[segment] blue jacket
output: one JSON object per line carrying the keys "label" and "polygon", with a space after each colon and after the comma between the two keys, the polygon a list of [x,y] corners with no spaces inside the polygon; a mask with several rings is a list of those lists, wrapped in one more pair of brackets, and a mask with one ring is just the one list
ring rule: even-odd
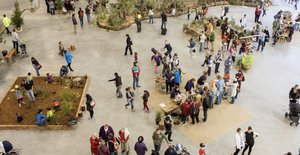
{"label": "blue jacket", "polygon": [[174,82],[176,83],[180,83],[181,81],[180,71],[178,70],[176,70],[175,75]]}
{"label": "blue jacket", "polygon": [[40,124],[43,119],[46,119],[46,116],[41,113],[38,113],[36,116],[35,120],[36,124]]}
{"label": "blue jacket", "polygon": [[192,80],[190,80],[186,83],[185,88],[186,89],[184,90],[189,91],[193,88],[194,88],[194,84]]}
{"label": "blue jacket", "polygon": [[65,54],[65,58],[67,63],[70,64],[68,63],[72,63],[72,56],[70,52],[71,51],[67,51]]}
{"label": "blue jacket", "polygon": [[220,92],[224,91],[223,90],[224,80],[222,79],[218,81],[217,84],[217,90]]}

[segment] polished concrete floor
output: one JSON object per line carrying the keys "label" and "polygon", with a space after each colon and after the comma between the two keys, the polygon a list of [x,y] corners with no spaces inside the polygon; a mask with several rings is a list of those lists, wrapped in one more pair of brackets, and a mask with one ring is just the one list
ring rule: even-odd
{"label": "polished concrete floor", "polygon": [[[197,53],[196,58],[190,59],[187,46],[189,37],[182,32],[182,25],[188,22],[185,16],[168,19],[168,33],[165,37],[160,35],[160,19],[155,20],[153,26],[143,21],[142,32],[137,34],[135,26],[119,32],[108,31],[100,29],[93,25],[85,25],[84,29],[78,28],[78,34],[73,36],[71,19],[66,16],[54,16],[46,15],[45,7],[42,2],[41,8],[33,14],[25,11],[24,16],[25,23],[23,27],[24,31],[18,35],[28,46],[28,53],[32,56],[36,57],[43,66],[41,72],[44,76],[48,71],[58,75],[60,66],[65,64],[65,59],[57,55],[58,42],[62,41],[66,45],[75,44],[77,48],[73,54],[74,58],[73,65],[74,70],[73,75],[82,75],[87,74],[92,77],[89,93],[94,97],[97,102],[95,109],[95,119],[88,120],[87,112],[79,123],[76,130],[66,131],[22,131],[4,130],[0,131],[0,140],[6,139],[12,141],[16,148],[21,148],[24,155],[63,155],[68,154],[89,155],[89,138],[91,134],[98,131],[101,125],[108,123],[117,131],[122,127],[128,127],[131,133],[131,147],[140,135],[145,136],[145,142],[150,150],[153,148],[151,137],[155,127],[154,119],[155,115],[153,111],[149,114],[142,111],[141,96],[144,89],[150,89],[154,87],[152,66],[149,60],[151,55],[150,49],[154,47],[159,49],[163,46],[165,39],[172,43],[174,52],[178,53],[183,70],[193,77],[198,78],[204,69],[200,66],[205,55]],[[289,126],[288,120],[284,118],[284,114],[288,109],[288,92],[295,83],[299,83],[300,69],[299,53],[300,47],[300,39],[299,32],[295,32],[293,42],[280,44],[273,47],[268,44],[263,52],[256,52],[253,68],[245,73],[246,81],[243,85],[243,91],[236,102],[252,115],[252,119],[232,128],[219,137],[207,144],[207,153],[213,155],[227,155],[233,152],[235,129],[240,126],[244,131],[250,124],[260,135],[253,149],[253,155],[271,155],[282,154],[287,151],[296,153],[300,145],[300,128]],[[131,35],[133,42],[133,50],[139,52],[139,64],[141,68],[140,85],[143,86],[135,91],[137,98],[135,103],[137,111],[133,113],[124,109],[125,99],[117,99],[114,95],[115,88],[113,83],[108,83],[107,80],[113,77],[113,72],[119,72],[123,79],[123,87],[132,86],[131,69],[133,58],[123,56],[125,45],[125,37],[127,33]],[[25,58],[17,58],[11,66],[4,63],[0,65],[0,95],[2,96],[16,76],[21,76],[29,72],[34,72],[29,57]],[[239,20],[245,12],[248,17],[249,26],[253,26],[254,14],[254,8],[231,6],[228,16]],[[197,154],[199,144],[193,142],[175,128],[173,136],[174,144],[179,143],[184,144],[193,155]],[[274,6],[270,7],[266,17],[262,17],[263,24],[271,28],[273,15],[281,9],[294,9],[289,5],[279,0],[274,2]],[[12,2],[7,0],[0,0],[0,14],[12,14]],[[0,45],[0,50],[11,48],[11,39],[4,35],[8,43]],[[209,15],[220,15],[220,7],[209,8]],[[22,7],[27,6],[26,2],[22,3]],[[162,148],[166,148],[165,142]]]}

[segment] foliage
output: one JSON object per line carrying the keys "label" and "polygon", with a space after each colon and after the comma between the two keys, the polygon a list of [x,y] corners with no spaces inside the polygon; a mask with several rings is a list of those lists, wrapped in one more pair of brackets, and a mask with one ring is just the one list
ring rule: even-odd
{"label": "foliage", "polygon": [[12,24],[16,26],[18,28],[19,28],[23,25],[24,21],[22,17],[21,18],[22,12],[20,9],[19,3],[18,0],[16,0],[14,5],[15,7],[11,20],[12,20]]}
{"label": "foliage", "polygon": [[56,6],[57,11],[58,10],[62,10],[63,8],[63,4],[62,0],[55,0]]}
{"label": "foliage", "polygon": [[231,5],[237,5],[241,2],[238,0],[228,0],[228,3]]}
{"label": "foliage", "polygon": [[70,115],[72,111],[73,106],[72,105],[71,103],[65,100],[63,100],[62,102],[61,100],[62,110],[65,115]]}
{"label": "foliage", "polygon": [[119,17],[120,13],[117,9],[114,9],[111,13],[108,18],[108,24],[113,27],[115,27],[115,28],[120,26],[122,24],[123,20],[120,16]]}
{"label": "foliage", "polygon": [[119,10],[121,14],[122,12],[123,16],[121,18],[125,19],[127,15],[128,16],[133,15],[133,14],[136,10],[137,1],[135,0],[118,0],[117,7]]}
{"label": "foliage", "polygon": [[37,96],[41,96],[42,101],[43,100],[46,99],[49,95],[49,91],[41,87],[38,87],[34,89],[35,93]]}
{"label": "foliage", "polygon": [[162,113],[160,112],[156,112],[155,120],[158,122],[162,121],[161,120]]}
{"label": "foliage", "polygon": [[148,9],[152,8],[153,10],[157,10],[159,7],[159,2],[156,0],[144,0],[144,6]]}
{"label": "foliage", "polygon": [[62,96],[61,94],[62,99],[60,100],[64,101],[71,102],[76,102],[80,97],[81,96],[77,93],[74,93],[67,89],[63,89],[65,90],[62,90]]}
{"label": "foliage", "polygon": [[97,10],[96,8],[96,14],[95,12],[96,16],[95,14],[96,21],[104,20],[108,19],[107,18],[106,14],[107,12],[106,8],[102,6],[98,6]]}
{"label": "foliage", "polygon": [[249,54],[246,54],[242,59],[241,63],[242,63],[244,69],[250,69],[252,66],[254,59],[253,55]]}

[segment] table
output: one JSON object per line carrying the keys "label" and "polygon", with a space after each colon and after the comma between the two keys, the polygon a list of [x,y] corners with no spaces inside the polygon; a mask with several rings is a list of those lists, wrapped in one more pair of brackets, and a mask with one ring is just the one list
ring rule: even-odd
{"label": "table", "polygon": [[167,103],[163,103],[159,104],[160,108],[162,109],[164,113],[169,114],[173,111],[179,108],[179,105],[178,105],[174,102],[170,100],[171,101]]}

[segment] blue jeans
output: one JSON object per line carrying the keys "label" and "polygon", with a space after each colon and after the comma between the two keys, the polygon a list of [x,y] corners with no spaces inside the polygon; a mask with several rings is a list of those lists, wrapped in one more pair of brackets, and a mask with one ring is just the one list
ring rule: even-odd
{"label": "blue jeans", "polygon": [[167,28],[166,27],[166,21],[162,21],[161,29]]}
{"label": "blue jeans", "polygon": [[90,14],[86,14],[87,18],[87,22],[90,23],[91,19],[91,18]]}
{"label": "blue jeans", "polygon": [[26,93],[30,101],[30,103],[35,101],[35,99],[34,94],[32,89],[28,90],[26,90]]}
{"label": "blue jeans", "polygon": [[257,50],[259,50],[261,46],[261,50],[262,52],[263,50],[265,45],[264,41],[260,40],[259,41]]}
{"label": "blue jeans", "polygon": [[223,94],[222,90],[219,94],[218,96],[217,94],[216,102],[217,104],[221,104]]}
{"label": "blue jeans", "polygon": [[149,23],[153,24],[154,15],[153,17],[153,15],[149,15]]}
{"label": "blue jeans", "polygon": [[295,23],[294,26],[294,30],[299,30],[300,28],[300,23]]}
{"label": "blue jeans", "polygon": [[233,104],[235,102],[236,96],[232,97],[231,98],[231,103]]}
{"label": "blue jeans", "polygon": [[78,18],[80,19],[80,25],[82,29],[83,27],[83,17]]}
{"label": "blue jeans", "polygon": [[205,47],[205,42],[200,42],[200,47],[199,52],[203,52]]}
{"label": "blue jeans", "polygon": [[186,122],[187,116],[183,115],[182,116],[181,120],[184,125]]}
{"label": "blue jeans", "polygon": [[139,87],[139,83],[138,85],[139,80],[139,76],[135,76],[137,77],[133,77],[133,89],[136,89],[134,88]]}
{"label": "blue jeans", "polygon": [[42,118],[39,122],[36,122],[36,125],[41,126],[46,125],[46,118]]}

